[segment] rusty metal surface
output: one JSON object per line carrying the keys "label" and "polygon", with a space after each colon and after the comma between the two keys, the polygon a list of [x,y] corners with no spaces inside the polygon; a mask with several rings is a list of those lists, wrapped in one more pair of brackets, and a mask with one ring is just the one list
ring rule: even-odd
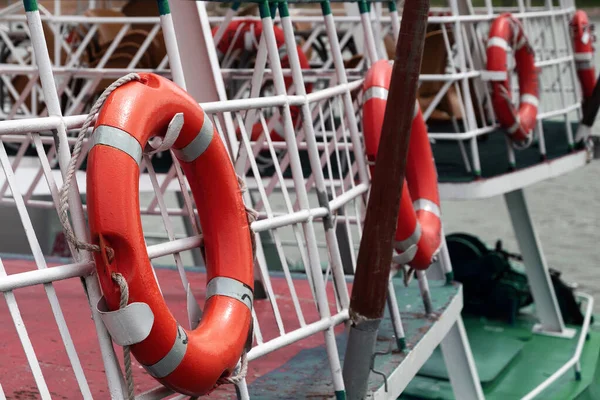
{"label": "rusty metal surface", "polygon": [[[268,374],[257,378],[249,386],[251,398],[266,399],[326,399],[335,398],[327,361],[327,354],[324,346],[320,346],[301,351],[294,357]],[[450,303],[459,292],[459,286],[445,286],[439,282],[430,282],[434,312],[434,317],[425,318],[422,299],[416,281],[407,288],[399,281],[395,280],[394,284],[404,327],[409,351],[416,346],[431,329]],[[402,363],[408,353],[397,352],[395,347],[396,343],[388,313],[381,324],[376,349],[376,353],[387,353],[376,356],[374,366],[376,370],[388,375]],[[383,377],[371,372],[369,379],[369,392],[373,392],[384,385]],[[337,334],[337,345],[343,362],[347,339],[346,332]]]}
{"label": "rusty metal surface", "polygon": [[[74,399],[75,377],[59,335],[43,286],[39,285],[14,290],[20,310],[53,398],[60,399]],[[79,279],[68,279],[54,284],[67,323],[82,361],[92,394],[95,399],[108,399],[107,385],[98,342],[87,301]],[[40,395],[30,371],[3,296],[0,295],[0,368],[1,384],[7,399],[39,399]],[[323,335],[314,335],[309,338],[250,362],[246,381],[250,383],[289,361],[300,351],[322,345]],[[178,272],[174,269],[157,268],[156,272],[167,304],[179,322],[185,326],[187,321],[185,292],[181,291]],[[285,279],[272,276],[271,281],[276,294],[285,327],[289,331],[299,327]],[[307,324],[319,320],[307,279],[295,276],[294,284]],[[261,329],[265,340],[279,336],[269,300],[256,300],[254,306],[261,321]],[[148,375],[139,363],[132,358],[136,392],[140,393],[159,386],[158,382]],[[204,304],[206,276],[203,272],[187,272],[193,291],[201,306]],[[3,262],[8,274],[12,274],[35,269],[33,261],[20,259],[9,259],[3,256]],[[232,385],[225,385],[210,394],[208,398],[228,399],[235,398],[235,391]],[[332,290],[328,290],[329,303],[333,310],[335,306]],[[123,365],[122,352],[117,350],[120,365]],[[49,261],[49,267],[57,265]],[[322,366],[327,371],[327,363]]]}

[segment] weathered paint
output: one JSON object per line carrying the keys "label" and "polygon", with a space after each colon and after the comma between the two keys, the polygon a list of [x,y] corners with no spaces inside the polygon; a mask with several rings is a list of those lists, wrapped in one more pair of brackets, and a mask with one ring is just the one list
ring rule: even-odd
{"label": "weathered paint", "polygon": [[[39,285],[19,289],[14,292],[26,327],[53,398],[75,398],[80,395],[77,391],[77,384],[64,348],[43,287]],[[94,324],[90,317],[89,305],[79,279],[70,279],[53,283],[71,333],[94,398],[102,399],[109,398],[104,370]],[[5,302],[0,299],[0,353],[2,357],[0,364],[0,374],[5,395],[9,398],[39,398],[36,387]],[[323,345],[323,335],[317,334],[249,363],[247,379],[249,383],[286,363],[303,349]],[[182,289],[177,269],[156,267],[156,272],[166,302],[178,322],[184,326],[189,325],[186,310],[186,294]],[[271,273],[271,283],[276,294],[284,326],[289,331],[300,328],[283,274]],[[295,288],[306,319],[308,323],[318,321],[319,317],[312,299],[312,292],[304,275],[293,274]],[[270,301],[255,299],[254,305],[264,339],[269,340],[279,335],[273,316]],[[204,306],[206,279],[203,269],[186,269],[193,292],[201,307]],[[146,373],[134,358],[133,365],[136,394],[154,388],[159,384]],[[3,254],[0,256],[8,274],[30,271],[36,269],[34,261],[8,257]],[[210,395],[211,399],[230,399],[235,397],[234,385],[223,385]],[[48,259],[48,268],[73,261]],[[336,304],[332,291],[328,291],[330,309],[335,313]],[[119,364],[123,366],[122,351],[115,346]],[[341,332],[344,326],[339,326],[335,332]],[[275,395],[268,398],[280,398]]]}
{"label": "weathered paint", "polygon": [[157,0],[159,12],[160,16],[170,14],[170,10],[168,0]]}
{"label": "weathered paint", "polygon": [[[522,315],[513,326],[476,317],[463,316],[463,319],[486,399],[497,400],[521,398],[557,370],[573,355],[578,339],[578,334],[571,339],[532,334],[531,329],[536,320],[531,315]],[[579,398],[589,400],[597,398],[593,396],[586,397],[585,393],[600,389],[600,361],[597,357],[600,353],[600,328],[592,326],[589,338],[584,347],[581,358],[581,380],[576,380],[575,374],[571,370],[566,373],[540,397],[544,399],[565,400]],[[400,399],[454,399],[441,354],[437,349],[417,377],[410,383]]]}
{"label": "weathered paint", "polygon": [[38,11],[38,7],[37,0],[23,0],[24,7],[26,12]]}
{"label": "weathered paint", "polygon": [[[270,373],[258,378],[249,386],[250,398],[270,398],[273,392],[277,390],[277,398],[286,399],[293,399],[298,398],[298,393],[302,393],[302,398],[326,398],[334,395],[331,383],[331,377],[327,365],[327,354],[324,346],[314,347],[307,346],[294,357]],[[409,352],[396,352],[396,340],[391,322],[387,313],[379,328],[376,351],[388,354],[377,356],[375,360],[375,368],[389,376],[392,371],[403,361],[409,353],[434,325],[436,319],[429,319],[425,318],[422,302],[416,282],[405,288],[401,280],[394,279],[394,286],[405,331],[406,343]],[[442,281],[430,282],[432,290],[432,297],[435,315],[440,315],[459,292],[459,287],[455,285],[448,286]],[[379,375],[371,373],[369,377],[369,391],[374,391],[384,385],[383,378]],[[344,352],[347,342],[347,336],[344,331],[336,336],[337,344],[342,360],[345,356]]]}
{"label": "weathered paint", "polygon": [[[481,164],[481,171],[477,174],[466,172],[459,149],[455,142],[439,140],[432,146],[433,153],[440,183],[472,182],[476,180],[478,175],[484,178],[491,178],[507,174],[509,170],[509,163],[507,159],[505,141],[502,130],[498,129],[486,136],[486,140],[477,141]],[[551,121],[545,120],[543,123],[544,137],[546,148],[546,160],[541,160],[539,148],[533,146],[519,151],[517,161],[514,169],[518,171],[547,161],[551,161],[570,154],[565,135],[565,126],[564,121]],[[429,133],[440,132],[447,128],[443,123],[439,126],[429,125]],[[572,123],[573,132],[577,130],[578,124]]]}

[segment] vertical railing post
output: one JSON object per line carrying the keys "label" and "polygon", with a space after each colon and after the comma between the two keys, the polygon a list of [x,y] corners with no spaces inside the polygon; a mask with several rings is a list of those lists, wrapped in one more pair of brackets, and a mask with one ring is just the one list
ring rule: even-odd
{"label": "vertical railing post", "polygon": [[[464,124],[467,132],[472,131],[477,129],[477,121],[475,116],[469,83],[469,78],[463,77],[460,82],[465,109]],[[466,45],[463,39],[461,27],[463,23],[457,19],[453,24],[458,56],[458,68],[461,73],[467,72],[466,53],[469,50],[465,48]],[[473,172],[476,178],[481,178],[481,166],[478,149],[477,135],[470,139],[470,144],[472,156]],[[449,0],[452,15],[458,16],[460,13],[458,0]]]}
{"label": "vertical railing post", "polygon": [[[51,63],[42,26],[42,21],[38,9],[37,0],[23,0],[27,22],[30,32],[33,51],[39,72],[41,84],[49,116],[62,118],[62,114]],[[119,399],[123,397],[123,382],[121,372],[114,351],[112,341],[98,313],[93,312],[92,316],[95,326],[99,342],[110,394],[111,398]],[[81,198],[76,179],[71,183],[71,190],[68,197],[69,210],[73,224],[74,233],[79,240],[88,241],[88,235]],[[65,124],[63,122],[54,133],[54,137],[57,144],[57,157],[62,176],[66,177],[71,155]],[[101,297],[100,287],[96,276],[90,275],[83,279],[88,299],[91,307],[95,306]],[[90,261],[92,257],[88,251],[81,251],[73,256],[80,262]],[[75,358],[70,361],[79,364],[79,359]]]}
{"label": "vertical railing post", "polygon": [[[220,67],[204,2],[200,2],[180,0],[170,0],[169,5],[177,44],[179,52],[184,81],[187,92],[199,102],[222,101],[227,100],[225,86]],[[223,138],[230,150],[232,159],[237,157],[239,146],[231,113],[223,113],[221,123],[223,130]]]}
{"label": "vertical railing post", "polygon": [[[315,186],[320,206],[329,209],[329,200],[325,180],[320,162],[320,157],[313,125],[313,121],[308,101],[301,105],[302,121],[309,159],[315,180]],[[343,264],[337,237],[334,229],[332,215],[323,218],[323,225],[325,233],[325,239],[330,256],[333,279],[341,306],[347,309],[349,302],[349,296],[344,276]],[[286,1],[281,1],[279,7],[282,27],[284,32],[288,58],[297,95],[306,97],[306,89],[298,54],[298,47],[296,46],[292,22]]]}
{"label": "vertical railing post", "polygon": [[351,324],[343,370],[344,384],[349,399],[362,399],[367,391],[370,366],[378,330],[386,302],[388,281],[391,267],[393,244],[400,199],[405,177],[405,171],[412,119],[415,103],[429,9],[429,0],[406,0],[404,5],[400,33],[401,40],[397,41],[395,62],[393,66],[387,105],[385,112],[380,143],[378,151],[378,162],[374,171],[362,238],[358,255],[356,273],[351,297],[350,310]]}
{"label": "vertical railing post", "polygon": [[[308,257],[307,274],[312,275],[312,281],[319,314],[322,319],[330,318],[331,314],[327,301],[325,283],[322,271],[313,220],[310,219],[302,224]],[[310,205],[302,168],[297,141],[290,110],[290,106],[287,104],[282,107],[282,113],[285,137],[290,160],[290,165],[299,207],[304,210],[310,209]],[[280,96],[287,94],[274,28],[273,21],[271,17],[270,4],[268,0],[263,0],[259,5],[259,10],[262,23],[263,33],[267,47],[267,52],[273,75],[273,81],[276,95]],[[333,327],[329,327],[324,331],[326,348],[333,382],[333,387],[337,399],[345,398],[344,383],[340,371],[341,367]]]}
{"label": "vertical railing post", "polygon": [[160,16],[160,21],[163,32],[167,53],[172,79],[176,84],[185,90],[186,88],[182,65],[173,22],[168,0],[157,0],[157,3]]}

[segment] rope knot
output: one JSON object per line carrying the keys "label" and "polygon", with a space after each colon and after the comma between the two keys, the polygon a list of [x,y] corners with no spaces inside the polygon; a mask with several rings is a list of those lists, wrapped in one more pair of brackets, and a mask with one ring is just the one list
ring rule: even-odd
{"label": "rope knot", "polygon": [[232,384],[236,385],[246,378],[248,366],[247,353],[245,349],[241,357],[238,373],[227,377],[222,377],[217,381],[217,385]]}

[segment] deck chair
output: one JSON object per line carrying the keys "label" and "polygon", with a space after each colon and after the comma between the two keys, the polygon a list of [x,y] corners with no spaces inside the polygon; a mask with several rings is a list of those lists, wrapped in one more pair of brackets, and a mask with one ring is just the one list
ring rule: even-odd
{"label": "deck chair", "polygon": [[[146,39],[149,31],[153,28],[154,24],[135,24],[124,36],[105,65],[105,68],[127,68]],[[93,44],[90,44],[89,57],[89,67],[96,67],[121,29],[124,24],[102,24],[99,28]],[[125,16],[130,17],[153,16],[159,16],[157,5],[153,2],[132,0],[125,4],[120,11],[103,9],[89,10],[84,13],[89,16]],[[135,68],[154,69],[158,67],[166,55],[166,45],[161,31],[159,31],[138,62]],[[106,78],[101,81],[90,98],[91,103],[108,86],[115,80]]]}
{"label": "deck chair", "polygon": [[[156,1],[138,0],[130,0],[127,4],[122,7],[121,11],[125,16],[132,17],[158,17],[159,13],[157,3]],[[154,38],[152,44],[147,50],[152,61],[151,68],[157,68],[166,55],[166,46],[162,32],[160,30]],[[153,26],[149,24],[147,25],[142,24],[134,26],[136,30],[150,32]]]}
{"label": "deck chair", "polygon": [[[421,74],[444,74],[446,70],[448,59],[447,49],[445,44],[442,29],[429,31],[426,35],[421,72]],[[452,118],[459,120],[463,118],[459,99],[454,84],[448,90],[432,114],[430,118],[437,120],[449,120]],[[419,102],[422,109],[427,109],[436,95],[440,90],[445,82],[435,81],[421,83],[418,92]],[[452,46],[452,33],[448,33],[450,44]]]}
{"label": "deck chair", "polygon": [[[123,52],[131,53],[133,57],[137,52],[147,37],[147,32],[142,30],[132,30],[126,33],[118,45],[113,54],[117,54]],[[152,56],[153,51],[156,47],[156,43],[153,41],[144,53],[137,66],[139,68],[155,68],[155,63]],[[105,43],[95,49],[90,60],[90,66],[94,68],[105,55],[108,50],[111,43]]]}

